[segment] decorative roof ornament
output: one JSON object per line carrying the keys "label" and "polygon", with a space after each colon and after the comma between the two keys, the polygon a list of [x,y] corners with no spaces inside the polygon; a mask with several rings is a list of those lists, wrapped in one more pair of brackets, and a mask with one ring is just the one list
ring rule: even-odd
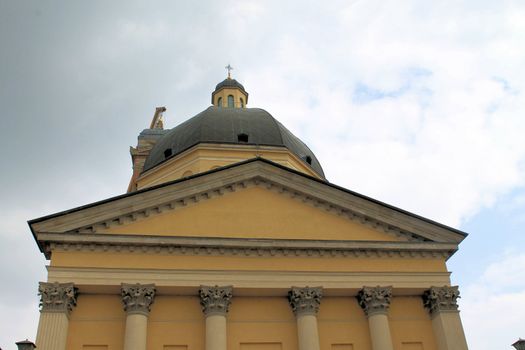
{"label": "decorative roof ornament", "polygon": [[164,119],[163,114],[166,110],[166,107],[156,107],[155,113],[153,118],[150,124],[150,129],[158,129],[163,130],[164,128]]}
{"label": "decorative roof ornament", "polygon": [[228,77],[226,78],[231,79],[231,72],[233,69],[233,67],[229,64],[224,68],[227,69],[228,73]]}
{"label": "decorative roof ornament", "polygon": [[518,350],[525,350],[525,340],[520,338],[519,340],[512,344],[513,347]]}

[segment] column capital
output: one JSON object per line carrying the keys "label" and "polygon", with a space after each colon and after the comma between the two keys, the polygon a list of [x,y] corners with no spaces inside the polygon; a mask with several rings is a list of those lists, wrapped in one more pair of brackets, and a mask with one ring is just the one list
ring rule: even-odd
{"label": "column capital", "polygon": [[449,312],[453,312],[458,311],[458,307],[457,300],[460,296],[458,286],[452,286],[434,287],[434,286],[427,290],[423,294],[423,300],[424,306],[428,309],[430,314],[433,315],[442,311]]}
{"label": "column capital", "polygon": [[156,290],[154,284],[129,284],[121,283],[121,291],[122,301],[124,305],[124,309],[128,314],[140,314],[148,316],[152,305],[153,304]]}
{"label": "column capital", "polygon": [[76,305],[78,292],[78,288],[75,287],[73,283],[43,282],[39,282],[38,293],[40,297],[40,302],[41,312],[62,312],[68,315]]}
{"label": "column capital", "polygon": [[322,287],[307,287],[309,286],[303,288],[299,287],[292,287],[288,294],[288,300],[293,312],[296,316],[307,315],[316,315],[319,309],[322,296]]}
{"label": "column capital", "polygon": [[205,286],[201,285],[199,291],[200,303],[202,307],[203,312],[205,316],[214,315],[221,315],[225,316],[229,309],[231,303],[231,299],[233,295],[233,286]]}
{"label": "column capital", "polygon": [[367,316],[370,316],[376,314],[387,314],[391,302],[392,294],[392,286],[381,287],[380,285],[376,287],[364,287],[359,291],[357,296],[358,302],[361,307],[364,311]]}

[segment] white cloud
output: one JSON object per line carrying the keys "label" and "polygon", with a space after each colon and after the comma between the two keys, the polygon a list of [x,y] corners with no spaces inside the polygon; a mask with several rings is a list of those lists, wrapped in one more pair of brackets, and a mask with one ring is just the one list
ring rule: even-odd
{"label": "white cloud", "polygon": [[520,337],[525,337],[523,333],[523,324],[525,324],[525,254],[507,254],[486,268],[479,279],[471,285],[464,286],[460,305],[462,318],[470,349],[482,350],[511,348],[510,345]]}
{"label": "white cloud", "polygon": [[[317,153],[331,181],[451,225],[456,226],[485,207],[491,206],[499,196],[524,183],[525,138],[521,135],[525,127],[525,72],[521,65],[507,66],[525,58],[525,49],[521,43],[523,38],[515,33],[515,25],[506,24],[507,18],[519,18],[525,11],[515,6],[491,8],[488,4],[460,3],[451,2],[448,7],[439,2],[419,7],[417,2],[356,2],[335,16],[341,20],[331,25],[331,36],[323,37],[317,22],[307,30],[282,36],[272,61],[250,76],[250,80],[263,87],[257,93],[257,102],[262,101],[276,117],[307,141]],[[493,53],[494,46],[510,49]]]}

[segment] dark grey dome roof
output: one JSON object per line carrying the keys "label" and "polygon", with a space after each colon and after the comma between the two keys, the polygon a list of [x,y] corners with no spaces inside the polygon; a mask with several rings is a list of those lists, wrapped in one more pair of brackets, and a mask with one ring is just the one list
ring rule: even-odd
{"label": "dark grey dome roof", "polygon": [[[221,108],[212,106],[169,131],[156,143],[145,162],[144,171],[151,169],[165,160],[178,154],[199,143],[217,143],[259,145],[285,147],[300,158],[306,165],[312,168],[315,172],[324,177],[324,173],[320,164],[311,150],[298,138],[288,130],[265,110],[257,108]],[[242,139],[247,136],[247,141]]]}
{"label": "dark grey dome roof", "polygon": [[243,91],[246,92],[243,85],[238,82],[237,80],[229,78],[227,78],[224,80],[216,85],[215,91],[216,91],[224,87],[235,87],[239,88]]}

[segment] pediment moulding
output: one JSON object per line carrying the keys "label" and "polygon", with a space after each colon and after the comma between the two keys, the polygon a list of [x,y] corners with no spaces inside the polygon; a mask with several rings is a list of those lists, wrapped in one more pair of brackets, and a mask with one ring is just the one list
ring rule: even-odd
{"label": "pediment moulding", "polygon": [[328,258],[332,257],[405,258],[449,258],[456,250],[456,245],[448,243],[424,242],[384,242],[362,241],[337,241],[276,239],[258,239],[195,237],[176,237],[154,236],[86,234],[70,233],[41,233],[41,239],[45,241],[44,252],[47,258],[51,257],[52,252],[56,250],[65,251],[118,252],[150,254],[163,254],[209,256],[252,256],[321,257]]}
{"label": "pediment moulding", "polygon": [[394,236],[401,240],[412,242],[451,242],[458,243],[465,237],[451,229],[416,216],[364,197],[360,197],[337,187],[281,168],[266,161],[253,161],[228,168],[137,192],[51,216],[38,219],[29,222],[37,240],[40,241],[39,232],[61,232],[94,233],[101,232],[114,226],[122,225],[170,211],[187,207],[209,199],[222,196],[251,187],[261,187],[273,192],[284,195],[306,204]]}
{"label": "pediment moulding", "polygon": [[191,194],[187,196],[122,215],[116,216],[110,219],[90,225],[79,228],[73,231],[80,233],[96,233],[115,226],[123,225],[170,211],[185,208],[197,204],[202,201],[221,196],[244,189],[254,187],[259,187],[279,193],[306,204],[359,223],[366,226],[391,235],[400,239],[410,241],[426,241],[428,240],[416,234],[405,231],[390,225],[336,204],[315,197],[314,195],[300,192],[294,189],[259,177],[251,179],[237,182],[208,190],[203,192]]}

